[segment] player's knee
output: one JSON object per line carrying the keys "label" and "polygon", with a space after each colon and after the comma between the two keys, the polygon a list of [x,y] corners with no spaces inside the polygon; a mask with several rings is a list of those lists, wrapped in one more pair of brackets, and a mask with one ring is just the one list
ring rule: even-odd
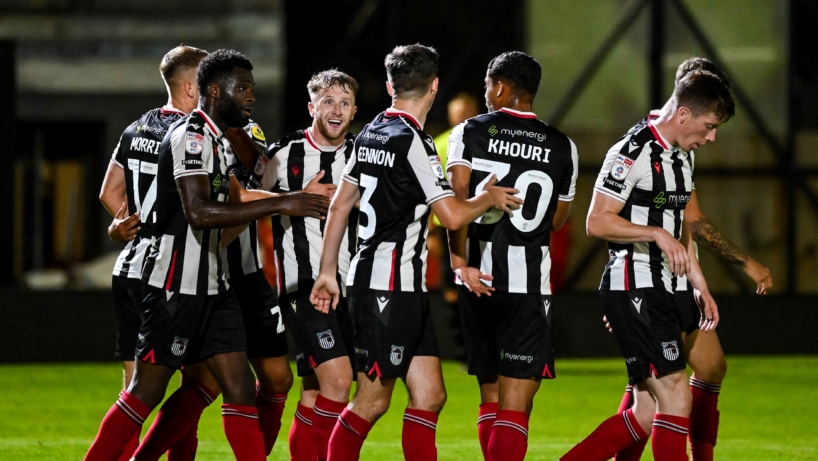
{"label": "player's knee", "polygon": [[442,410],[447,400],[447,394],[444,388],[433,391],[424,393],[420,395],[414,395],[410,397],[409,407],[436,413],[440,413]]}
{"label": "player's knee", "polygon": [[256,376],[262,390],[266,392],[281,394],[288,393],[292,386],[294,381],[293,374],[289,368],[280,368],[282,369],[267,370],[262,374],[260,373]]}

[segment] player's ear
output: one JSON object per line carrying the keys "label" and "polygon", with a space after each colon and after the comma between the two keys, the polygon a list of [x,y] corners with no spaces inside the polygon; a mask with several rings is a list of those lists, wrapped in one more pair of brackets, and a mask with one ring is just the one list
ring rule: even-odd
{"label": "player's ear", "polygon": [[682,106],[678,109],[677,114],[678,116],[681,124],[685,123],[686,121],[691,115],[689,108],[685,107],[686,106]]}
{"label": "player's ear", "polygon": [[439,78],[437,77],[435,77],[431,85],[431,90],[432,94],[436,94],[438,91],[439,82]]}
{"label": "player's ear", "polygon": [[220,95],[220,88],[218,84],[214,82],[209,85],[208,84],[207,90],[208,96],[209,96],[214,99],[219,99]]}
{"label": "player's ear", "polygon": [[198,99],[198,91],[195,82],[187,81],[184,84],[183,89],[186,95],[191,99]]}
{"label": "player's ear", "polygon": [[354,120],[354,117],[357,111],[357,105],[353,105],[352,108],[351,112],[350,121]]}
{"label": "player's ear", "polygon": [[391,85],[391,84],[387,79],[386,84],[387,91],[390,97],[394,97],[394,90]]}
{"label": "player's ear", "polygon": [[308,110],[310,117],[314,117],[314,106],[312,102],[309,102],[308,105]]}

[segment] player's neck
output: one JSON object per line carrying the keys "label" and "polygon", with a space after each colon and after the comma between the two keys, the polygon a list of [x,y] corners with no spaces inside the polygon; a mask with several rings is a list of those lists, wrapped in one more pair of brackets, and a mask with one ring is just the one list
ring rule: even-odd
{"label": "player's neck", "polygon": [[532,113],[533,112],[532,108],[532,104],[529,102],[509,101],[509,103],[500,107],[520,112]]}
{"label": "player's neck", "polygon": [[421,130],[423,128],[428,113],[431,108],[431,102],[428,98],[416,99],[405,99],[393,98],[391,109],[405,112],[414,117],[421,126]]}
{"label": "player's neck", "polygon": [[184,93],[178,95],[177,92],[169,92],[167,101],[166,105],[174,108],[189,114],[198,106],[198,100],[187,97]]}
{"label": "player's neck", "polygon": [[336,148],[340,147],[344,142],[346,133],[345,133],[334,143],[330,141],[324,137],[320,130],[316,129],[315,126],[311,126],[307,129],[315,144],[319,146],[319,147]]}

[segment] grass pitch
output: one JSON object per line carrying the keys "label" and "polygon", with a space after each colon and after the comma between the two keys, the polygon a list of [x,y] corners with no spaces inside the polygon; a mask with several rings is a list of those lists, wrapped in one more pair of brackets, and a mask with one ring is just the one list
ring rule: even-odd
{"label": "grass pitch", "polygon": [[[96,433],[101,419],[117,397],[121,380],[120,366],[116,363],[90,364],[0,365],[0,460],[77,460],[82,458]],[[729,370],[720,399],[721,424],[716,456],[720,461],[771,460],[818,460],[818,357],[733,357],[728,357]],[[557,362],[558,379],[544,382],[536,398],[530,426],[528,460],[555,460],[588,434],[603,420],[615,412],[626,383],[626,374],[621,359],[564,359]],[[438,424],[437,443],[440,460],[481,460],[475,425],[479,396],[475,382],[458,363],[444,363],[444,376],[449,397]],[[399,385],[389,411],[376,425],[364,445],[361,460],[402,460],[400,434],[406,395],[404,388]],[[199,430],[199,461],[234,459],[222,431],[218,401],[204,413]],[[286,439],[298,396],[298,379],[285,409],[282,431],[270,460],[289,460]],[[649,447],[642,459],[651,459]]]}

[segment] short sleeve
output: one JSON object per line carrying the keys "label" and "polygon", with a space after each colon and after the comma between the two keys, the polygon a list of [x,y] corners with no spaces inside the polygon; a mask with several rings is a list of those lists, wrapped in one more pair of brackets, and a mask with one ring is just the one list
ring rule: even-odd
{"label": "short sleeve", "polygon": [[342,180],[343,180],[358,187],[360,176],[360,168],[357,159],[357,154],[360,147],[359,138],[360,140],[360,136],[356,139],[353,146],[351,154],[342,173]]}
{"label": "short sleeve", "polygon": [[122,140],[124,136],[124,132],[120,137],[120,138],[114,150],[111,158],[111,162],[123,169],[125,168],[124,166],[127,162],[121,148]]}
{"label": "short sleeve", "polygon": [[426,142],[417,134],[415,134],[408,153],[407,157],[410,169],[417,181],[425,197],[427,205],[444,198],[455,195],[445,177],[440,159],[435,150],[431,138]]}
{"label": "short sleeve", "polygon": [[[622,202],[626,202],[635,186],[642,178],[649,167],[649,162],[645,159],[649,158],[649,154],[631,155],[626,151],[632,147],[631,137],[626,136],[608,151],[595,184],[594,190],[614,198]],[[649,144],[632,148],[636,149],[650,149]]]}
{"label": "short sleeve", "polygon": [[207,175],[213,159],[213,148],[208,136],[204,133],[202,128],[195,129],[188,124],[180,125],[172,134],[170,142],[173,159],[173,172],[175,178],[193,175],[203,174]]}
{"label": "short sleeve", "polygon": [[576,182],[578,175],[578,152],[575,143],[569,139],[570,147],[570,174],[565,175],[559,190],[559,201],[573,201],[576,191]]}
{"label": "short sleeve", "polygon": [[472,159],[471,153],[467,151],[464,141],[466,122],[463,122],[451,130],[448,141],[448,153],[446,165],[447,170],[452,166],[458,165],[467,166],[471,171],[472,167],[471,159]]}
{"label": "short sleeve", "polygon": [[691,151],[689,154],[690,163],[691,177],[691,190],[695,190],[695,152]]}

